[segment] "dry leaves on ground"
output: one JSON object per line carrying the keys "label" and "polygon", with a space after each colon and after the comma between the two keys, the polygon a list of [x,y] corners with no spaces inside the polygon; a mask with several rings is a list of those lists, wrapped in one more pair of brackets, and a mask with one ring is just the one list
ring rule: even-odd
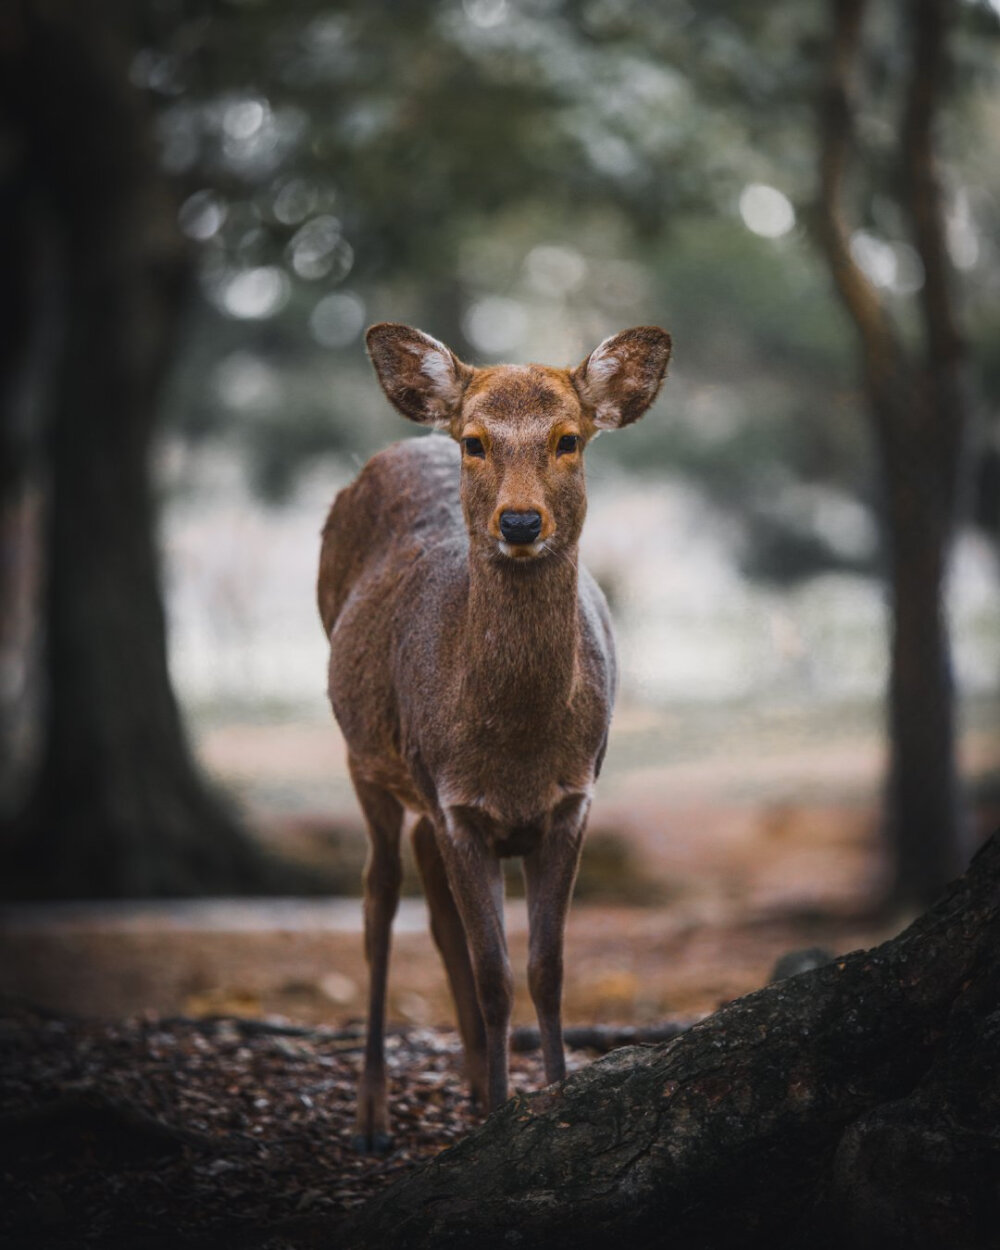
{"label": "dry leaves on ground", "polygon": [[[384,1159],[359,1156],[350,1147],[354,1086],[362,1052],[358,1034],[222,1019],[206,1021],[141,1018],[109,1023],[42,1017],[21,1010],[0,1018],[0,1173],[4,1195],[0,1211],[0,1246],[42,1248],[127,1246],[132,1250],[174,1247],[261,1247],[282,1250],[328,1244],[339,1217],[461,1137],[474,1123],[460,1075],[460,1047],[455,1033],[415,1027],[387,1039],[394,1120],[394,1147]],[[532,1088],[544,1084],[538,1053],[514,1053],[511,1063],[514,1088]],[[582,1052],[570,1052],[571,1068],[588,1061]]]}

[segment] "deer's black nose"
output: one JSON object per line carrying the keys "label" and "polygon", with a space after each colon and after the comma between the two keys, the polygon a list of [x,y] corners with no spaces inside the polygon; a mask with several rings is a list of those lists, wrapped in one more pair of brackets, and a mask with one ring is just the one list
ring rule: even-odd
{"label": "deer's black nose", "polygon": [[501,534],[506,541],[513,544],[526,544],[534,542],[540,533],[542,522],[541,515],[536,511],[518,512],[506,511],[501,514],[500,521]]}

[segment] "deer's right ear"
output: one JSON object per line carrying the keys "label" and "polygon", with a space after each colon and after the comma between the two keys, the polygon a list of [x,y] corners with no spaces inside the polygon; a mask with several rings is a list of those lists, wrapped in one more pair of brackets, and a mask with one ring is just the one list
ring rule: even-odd
{"label": "deer's right ear", "polygon": [[475,370],[458,359],[445,345],[423,332],[401,324],[379,323],[368,329],[366,337],[368,352],[385,394],[400,413],[411,420],[440,429],[446,429],[457,414],[464,391]]}

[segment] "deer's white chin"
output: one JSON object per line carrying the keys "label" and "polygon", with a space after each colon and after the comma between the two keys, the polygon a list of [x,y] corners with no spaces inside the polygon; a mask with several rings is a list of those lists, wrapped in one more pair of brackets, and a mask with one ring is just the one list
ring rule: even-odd
{"label": "deer's white chin", "polygon": [[539,539],[529,544],[520,543],[516,544],[509,543],[503,540],[498,541],[499,551],[505,556],[513,560],[524,560],[536,558],[547,553],[547,549],[544,541]]}

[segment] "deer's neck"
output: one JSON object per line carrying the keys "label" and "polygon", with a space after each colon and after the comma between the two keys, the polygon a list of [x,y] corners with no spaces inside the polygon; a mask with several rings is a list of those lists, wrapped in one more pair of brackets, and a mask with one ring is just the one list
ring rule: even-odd
{"label": "deer's neck", "polygon": [[468,603],[465,634],[468,647],[465,689],[473,694],[482,713],[503,716],[512,727],[520,723],[546,719],[564,710],[576,681],[579,632],[577,551],[573,550],[533,561],[525,568],[511,561],[483,560],[470,556]]}

